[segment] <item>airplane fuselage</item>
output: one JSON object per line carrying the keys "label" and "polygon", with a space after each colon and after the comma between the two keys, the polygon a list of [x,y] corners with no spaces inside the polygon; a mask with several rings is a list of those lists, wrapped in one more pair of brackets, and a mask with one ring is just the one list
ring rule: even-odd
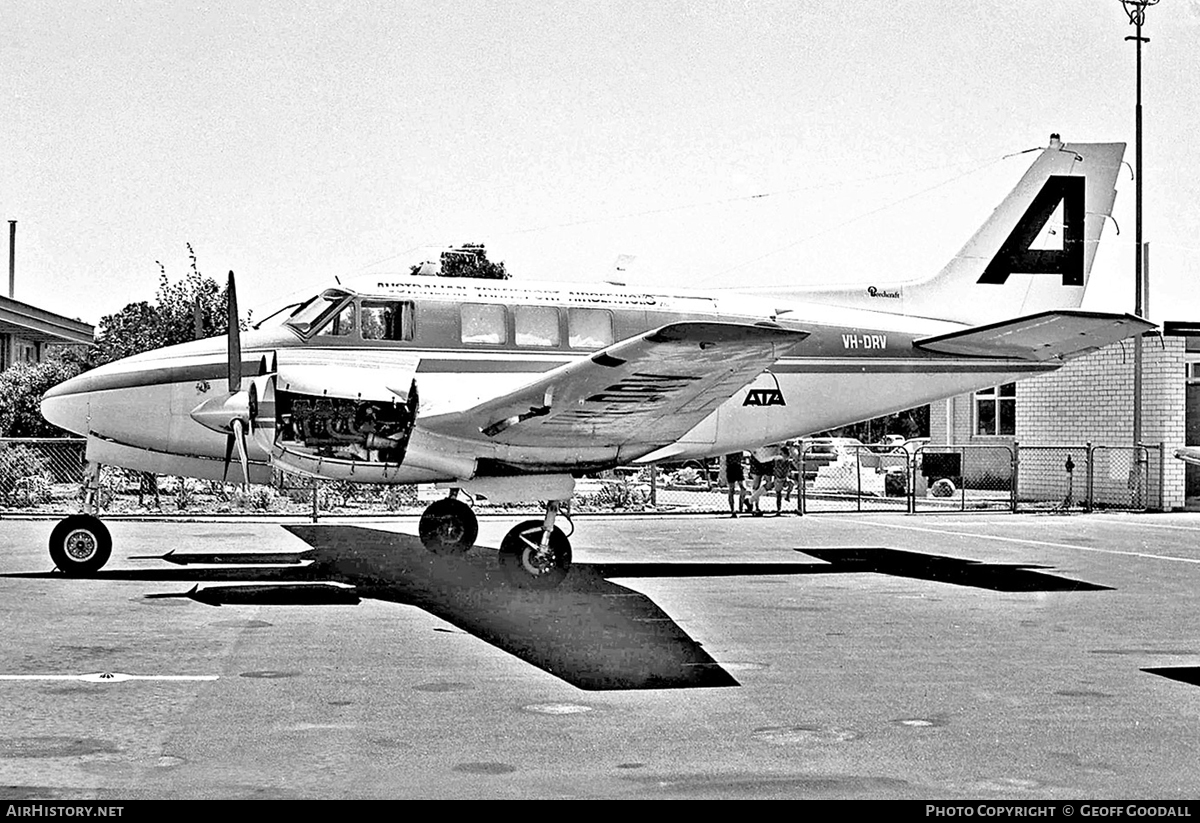
{"label": "airplane fuselage", "polygon": [[[625,286],[497,281],[420,276],[378,277],[368,288],[327,291],[277,327],[242,334],[242,372],[247,380],[260,373],[264,359],[302,352],[306,360],[345,363],[347,369],[381,370],[392,360],[412,365],[419,404],[412,438],[429,453],[447,454],[447,463],[390,463],[386,452],[353,455],[310,449],[312,458],[292,461],[299,472],[371,482],[399,483],[455,480],[457,451],[535,473],[582,472],[639,460],[692,459],[787,440],[1045,371],[1054,365],[1010,359],[949,356],[915,348],[914,339],[964,328],[958,324],[859,309],[844,309],[728,292],[653,292]],[[675,443],[591,443],[574,447],[469,443],[423,433],[421,419],[512,391],[553,369],[589,356],[613,343],[680,321],[763,323],[809,332],[809,338],[718,407]],[[161,456],[162,474],[180,470],[171,456],[214,463],[225,458],[226,438],[198,424],[190,413],[208,398],[226,391],[226,339],[222,337],[153,351],[92,370],[49,392],[43,406],[47,418],[77,433]],[[621,386],[618,401],[631,404],[653,402],[654,386]],[[265,467],[271,443],[255,437],[248,442],[251,462]],[[138,467],[154,469],[157,458],[144,457]]]}

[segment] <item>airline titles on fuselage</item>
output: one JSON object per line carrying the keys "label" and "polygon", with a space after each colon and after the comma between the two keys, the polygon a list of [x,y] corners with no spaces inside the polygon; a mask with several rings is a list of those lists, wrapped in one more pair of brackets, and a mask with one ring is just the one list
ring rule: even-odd
{"label": "airline titles on fuselage", "polygon": [[419,297],[447,297],[459,299],[495,299],[518,302],[523,301],[575,305],[655,306],[660,302],[656,296],[644,293],[579,290],[540,289],[509,285],[490,286],[474,282],[449,282],[439,280],[427,283],[393,282],[380,281],[376,283],[376,288],[393,296]]}

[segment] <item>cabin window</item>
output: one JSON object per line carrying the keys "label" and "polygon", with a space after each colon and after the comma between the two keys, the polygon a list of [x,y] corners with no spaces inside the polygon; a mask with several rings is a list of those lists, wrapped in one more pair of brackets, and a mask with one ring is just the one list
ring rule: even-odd
{"label": "cabin window", "polygon": [[412,341],[414,333],[413,325],[414,306],[412,302],[392,301],[371,301],[363,300],[361,308],[361,336],[366,340]]}
{"label": "cabin window", "polygon": [[570,309],[568,313],[569,343],[572,348],[595,349],[605,348],[614,342],[612,314],[608,311],[595,309]]}
{"label": "cabin window", "polygon": [[354,303],[348,303],[343,309],[336,314],[332,323],[322,333],[337,336],[348,336],[354,334],[356,325],[356,313]]}
{"label": "cabin window", "polygon": [[975,392],[976,435],[991,436],[998,435],[1011,436],[1015,435],[1016,402],[1016,383],[1010,383]]}
{"label": "cabin window", "polygon": [[504,306],[493,304],[464,304],[461,308],[461,339],[462,343],[499,345],[507,343],[506,311]]}
{"label": "cabin window", "polygon": [[515,341],[518,346],[543,347],[556,347],[560,345],[559,313],[557,307],[547,306],[519,306],[514,309],[515,327]]}

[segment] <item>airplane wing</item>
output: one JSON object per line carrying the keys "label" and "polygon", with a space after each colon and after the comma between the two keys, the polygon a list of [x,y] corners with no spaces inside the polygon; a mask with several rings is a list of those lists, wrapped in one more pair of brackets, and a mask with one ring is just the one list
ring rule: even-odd
{"label": "airplane wing", "polygon": [[808,332],[784,329],[778,326],[714,322],[679,322],[627,339],[584,358],[551,371],[519,389],[465,409],[420,419],[420,425],[430,431],[477,439],[481,436],[506,445],[541,445],[576,442],[587,437],[593,444],[668,443],[683,435],[746,384],[808,336]]}
{"label": "airplane wing", "polygon": [[1070,358],[1155,328],[1153,323],[1129,314],[1114,314],[1069,310],[1044,312],[1012,320],[915,340],[913,346],[929,351],[945,354],[985,357],[1004,357],[1030,361],[1041,361]]}

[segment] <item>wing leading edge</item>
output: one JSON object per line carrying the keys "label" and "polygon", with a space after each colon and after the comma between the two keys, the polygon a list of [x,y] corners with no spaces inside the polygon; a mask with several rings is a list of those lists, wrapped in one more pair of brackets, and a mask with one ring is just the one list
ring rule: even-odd
{"label": "wing leading edge", "polygon": [[437,433],[488,440],[507,445],[568,445],[586,438],[594,445],[661,444],[676,440],[809,335],[805,332],[773,326],[717,322],[682,322],[670,324],[615,344],[578,361],[559,367],[517,390],[464,410],[423,418],[419,425]]}

